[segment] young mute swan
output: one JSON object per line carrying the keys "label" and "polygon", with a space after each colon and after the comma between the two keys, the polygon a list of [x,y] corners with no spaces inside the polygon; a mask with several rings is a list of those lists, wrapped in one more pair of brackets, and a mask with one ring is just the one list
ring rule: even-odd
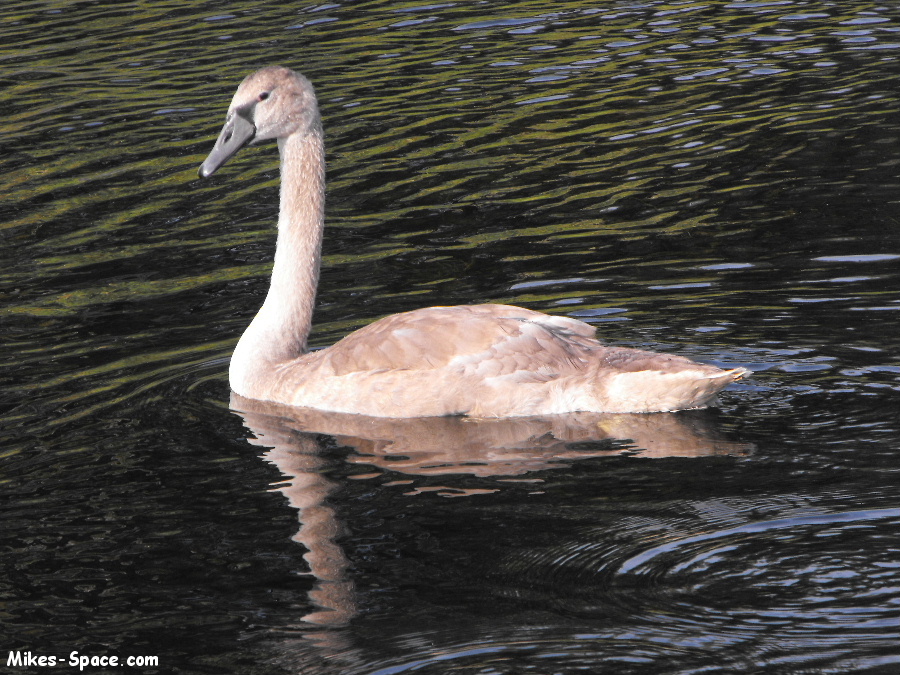
{"label": "young mute swan", "polygon": [[325,168],[322,125],[313,87],[304,76],[284,67],[268,67],[251,74],[239,86],[230,105],[222,132],[198,173],[208,178],[244,145],[277,138],[281,161],[281,189],[276,252],[270,287],[261,309],[244,332],[232,356],[229,376],[232,389],[241,396],[308,408],[381,417],[417,417],[455,415],[479,417],[534,416],[582,411],[639,413],[697,408],[710,404],[719,390],[750,372],[742,368],[723,370],[678,356],[605,346],[594,338],[595,329],[581,321],[499,304],[427,308],[389,316],[358,330],[328,348],[311,352],[307,348],[319,271],[324,220]]}

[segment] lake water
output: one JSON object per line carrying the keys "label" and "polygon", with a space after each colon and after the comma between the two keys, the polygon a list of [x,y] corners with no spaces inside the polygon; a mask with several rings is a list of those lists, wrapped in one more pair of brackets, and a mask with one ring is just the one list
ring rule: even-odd
{"label": "lake water", "polygon": [[[896,673],[900,667],[900,68],[900,14],[892,3],[773,0],[721,2],[339,2],[311,6],[273,1],[129,2],[9,1],[0,8],[0,76],[6,111],[0,124],[2,352],[0,659],[14,649],[38,655],[157,656],[160,665],[83,672],[378,674],[418,673]],[[388,424],[264,407],[230,401],[226,367],[231,350],[264,296],[274,243],[278,177],[275,145],[246,150],[210,180],[196,178],[239,79],[269,63],[303,71],[318,88],[329,152],[328,227],[312,345],[323,346],[383,315],[428,305],[505,302],[590,321],[606,341],[752,368],[754,376],[727,389],[715,409],[678,414],[474,423],[453,419]],[[11,672],[76,672],[67,666],[10,668]]]}

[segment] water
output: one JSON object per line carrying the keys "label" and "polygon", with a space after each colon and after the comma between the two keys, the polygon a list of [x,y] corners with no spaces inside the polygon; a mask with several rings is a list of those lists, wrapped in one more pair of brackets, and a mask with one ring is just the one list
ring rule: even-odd
{"label": "water", "polygon": [[[898,352],[896,318],[900,309],[898,167],[900,18],[889,4],[780,2],[338,3],[302,6],[271,2],[13,2],[0,9],[5,110],[0,158],[2,250],[2,515],[4,542],[0,647],[48,655],[156,655],[161,664],[133,672],[224,673],[890,673],[900,668]],[[385,314],[427,305],[501,301],[588,320],[613,344],[651,348],[754,369],[754,377],[725,391],[718,409],[672,415],[472,423],[450,420],[382,425],[241,404],[231,412],[226,374],[229,352],[265,293],[278,181],[274,146],[247,150],[211,180],[195,178],[238,80],[259,65],[293,65],[316,83],[325,122],[329,159],[328,229],[313,345],[322,346]]]}

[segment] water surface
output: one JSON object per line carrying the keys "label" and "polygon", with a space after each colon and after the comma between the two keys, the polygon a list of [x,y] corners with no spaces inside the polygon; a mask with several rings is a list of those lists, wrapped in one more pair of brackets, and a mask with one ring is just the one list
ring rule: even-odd
{"label": "water surface", "polygon": [[[55,654],[159,655],[161,666],[141,672],[306,673],[729,673],[894,673],[900,661],[898,346],[900,207],[898,201],[900,20],[887,4],[776,2],[469,3],[369,2],[293,6],[272,2],[13,2],[0,9],[0,81],[7,104],[0,137],[2,331],[3,648]],[[275,63],[297,67],[316,84],[325,124],[329,166],[328,229],[312,345],[323,346],[385,314],[433,304],[508,302],[593,323],[609,343],[670,351],[709,362],[750,367],[756,375],[724,392],[718,409],[672,415],[471,425],[458,420],[388,427],[244,406],[232,413],[226,375],[229,352],[266,292],[279,180],[274,145],[246,150],[211,180],[195,178],[238,81],[255,67]]]}

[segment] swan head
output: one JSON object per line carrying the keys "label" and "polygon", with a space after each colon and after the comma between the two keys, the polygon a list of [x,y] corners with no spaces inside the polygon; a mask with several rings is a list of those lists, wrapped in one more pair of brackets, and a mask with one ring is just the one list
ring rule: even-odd
{"label": "swan head", "polygon": [[246,145],[270,139],[282,139],[295,134],[321,133],[321,123],[313,85],[303,75],[284,67],[267,67],[247,76],[239,86],[229,107],[223,128],[211,152],[199,169],[199,175],[204,178],[210,176]]}

